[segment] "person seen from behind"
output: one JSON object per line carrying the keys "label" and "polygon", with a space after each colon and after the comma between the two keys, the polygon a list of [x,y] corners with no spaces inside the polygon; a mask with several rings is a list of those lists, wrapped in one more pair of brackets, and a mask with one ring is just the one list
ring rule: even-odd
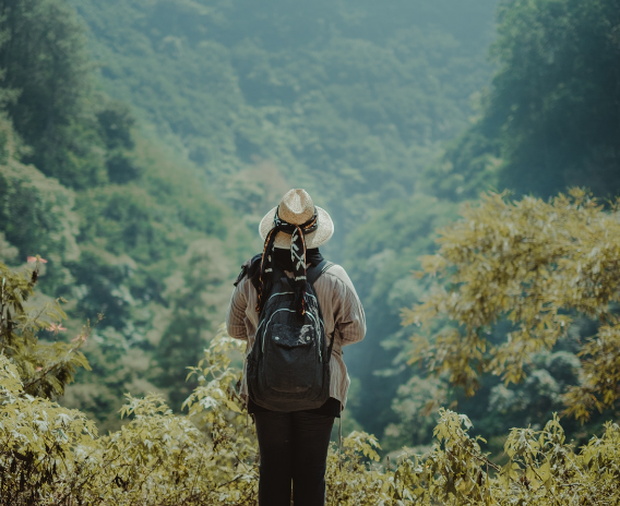
{"label": "person seen from behind", "polygon": [[245,263],[235,285],[226,319],[227,331],[232,338],[247,340],[246,355],[241,393],[255,422],[260,454],[259,506],[290,506],[292,495],[294,506],[324,506],[326,490],[325,480],[326,460],[333,423],[345,407],[350,380],[342,356],[343,346],[362,341],[366,331],[365,313],[352,283],[343,267],[325,261],[318,248],[333,236],[334,227],[331,217],[324,209],[314,205],[311,196],[303,189],[292,189],[283,196],[279,204],[266,214],[259,226],[259,233],[264,242],[263,252]]}

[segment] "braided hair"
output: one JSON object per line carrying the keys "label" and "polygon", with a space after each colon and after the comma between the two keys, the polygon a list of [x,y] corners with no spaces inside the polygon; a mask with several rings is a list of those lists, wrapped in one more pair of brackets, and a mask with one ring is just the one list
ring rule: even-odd
{"label": "braided hair", "polygon": [[269,292],[272,281],[273,274],[275,239],[280,231],[291,235],[290,252],[293,269],[293,285],[296,297],[296,304],[299,314],[305,314],[305,303],[304,299],[307,283],[307,267],[305,235],[315,231],[318,227],[318,214],[315,207],[313,215],[308,221],[300,225],[291,224],[279,218],[279,205],[274,215],[273,227],[266,236],[260,264],[259,281],[257,289],[258,297],[256,311],[260,313],[264,304],[264,294]]}

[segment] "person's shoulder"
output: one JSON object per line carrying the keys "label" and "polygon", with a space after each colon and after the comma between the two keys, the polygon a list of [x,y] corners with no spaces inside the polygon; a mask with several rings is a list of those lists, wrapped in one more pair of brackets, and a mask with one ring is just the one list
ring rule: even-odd
{"label": "person's shoulder", "polygon": [[344,279],[349,279],[348,275],[345,270],[341,265],[331,262],[331,266],[326,270],[324,271],[323,275],[325,275],[337,278]]}
{"label": "person's shoulder", "polygon": [[333,283],[336,284],[342,283],[348,287],[353,288],[353,284],[346,271],[342,266],[338,264],[333,263],[323,274],[325,277]]}
{"label": "person's shoulder", "polygon": [[324,277],[324,284],[322,289],[330,291],[334,296],[348,300],[359,304],[359,298],[353,283],[344,268],[338,264],[334,264],[324,272],[319,281]]}

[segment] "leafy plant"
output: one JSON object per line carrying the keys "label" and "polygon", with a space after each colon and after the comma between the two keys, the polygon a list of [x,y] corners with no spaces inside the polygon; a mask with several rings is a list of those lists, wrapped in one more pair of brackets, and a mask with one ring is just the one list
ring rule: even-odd
{"label": "leafy plant", "polygon": [[13,271],[0,262],[0,355],[7,357],[16,365],[25,393],[50,399],[63,394],[65,385],[72,381],[77,368],[89,368],[86,358],[80,349],[90,334],[91,329],[89,324],[69,343],[58,340],[41,342],[36,335],[41,331],[51,332],[53,336],[57,336],[59,331],[67,330],[62,326],[62,321],[66,316],[58,300],[40,305],[28,305],[29,300],[34,294],[34,287],[37,281],[40,265],[48,261],[38,256],[29,258],[35,268],[21,271]]}
{"label": "leafy plant", "polygon": [[[186,401],[189,416],[175,415],[157,394],[135,399],[129,395],[120,415],[132,418],[119,431],[100,437],[93,422],[78,411],[64,408],[51,400],[26,394],[16,364],[0,353],[0,503],[4,506],[71,504],[128,506],[132,505],[255,506],[257,502],[258,457],[256,439],[235,389],[242,371],[231,362],[244,344],[225,335],[222,327],[197,367],[190,367],[190,375],[198,377],[199,385]],[[380,466],[377,439],[364,433],[353,432],[344,440],[342,453],[332,446],[327,459],[327,496],[329,505],[350,506],[455,504],[506,506],[518,503],[546,506],[554,504],[582,504],[584,500],[595,506],[612,506],[620,499],[620,427],[609,422],[602,437],[595,437],[578,453],[565,441],[564,432],[556,416],[542,430],[512,429],[505,446],[510,461],[501,468],[480,451],[479,438],[471,438],[467,433],[472,424],[466,416],[442,409],[434,433],[437,441],[425,455],[402,454],[393,464],[389,459]]]}
{"label": "leafy plant", "polygon": [[[611,408],[620,396],[620,323],[614,309],[619,299],[620,225],[615,207],[610,213],[585,191],[573,188],[568,196],[560,194],[549,202],[530,197],[512,202],[503,194],[486,194],[479,203],[465,206],[462,210],[462,219],[443,229],[437,242],[440,246],[438,254],[423,257],[423,273],[437,277],[437,282],[423,303],[403,312],[403,323],[421,325],[423,332],[412,337],[411,362],[424,361],[431,372],[448,376],[452,384],[461,386],[471,395],[478,387],[480,374],[486,372],[501,375],[506,383],[517,383],[525,377],[525,366],[536,352],[551,350],[558,340],[565,338],[575,315],[581,314],[600,321],[599,329],[580,348],[582,365],[579,384],[569,388],[564,397],[568,412],[585,421],[593,409]],[[512,325],[502,343],[491,343],[488,338],[493,325],[505,319]],[[453,323],[431,334],[429,324],[439,318],[444,318]]]}

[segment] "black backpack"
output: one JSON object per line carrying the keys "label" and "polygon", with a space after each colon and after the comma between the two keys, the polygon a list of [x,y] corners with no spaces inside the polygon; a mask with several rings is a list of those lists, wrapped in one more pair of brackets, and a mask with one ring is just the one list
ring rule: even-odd
{"label": "black backpack", "polygon": [[257,405],[270,410],[284,412],[318,408],[330,398],[330,362],[333,340],[328,344],[321,311],[313,284],[333,264],[324,260],[317,265],[307,269],[307,277],[308,283],[305,296],[305,315],[300,315],[295,306],[295,296],[291,280],[274,265],[272,288],[269,293],[265,293],[266,301],[260,314],[254,345],[247,358],[247,380],[250,399]]}

